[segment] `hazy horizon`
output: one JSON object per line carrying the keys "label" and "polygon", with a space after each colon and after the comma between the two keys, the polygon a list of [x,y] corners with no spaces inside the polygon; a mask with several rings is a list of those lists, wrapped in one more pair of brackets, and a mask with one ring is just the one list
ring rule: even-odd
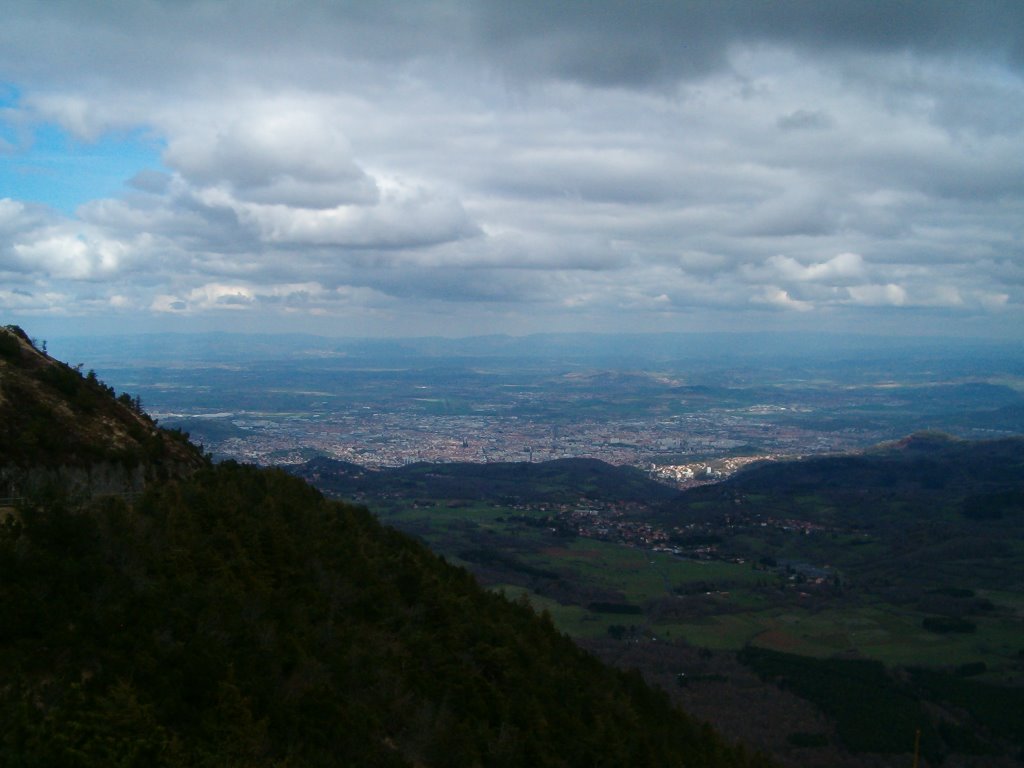
{"label": "hazy horizon", "polygon": [[954,370],[960,377],[1024,376],[1024,352],[1015,340],[800,332],[618,333],[541,333],[517,336],[500,334],[454,337],[335,337],[303,333],[182,332],[58,335],[39,334],[28,328],[29,335],[58,359],[98,370],[183,361],[207,364],[285,360],[379,360],[394,365],[456,365],[476,362],[522,360],[570,367],[582,365],[614,370],[645,369],[700,366],[702,360],[717,367],[766,366],[807,363],[817,366],[855,368],[862,365],[865,372],[903,374],[916,370],[916,376],[940,379]]}

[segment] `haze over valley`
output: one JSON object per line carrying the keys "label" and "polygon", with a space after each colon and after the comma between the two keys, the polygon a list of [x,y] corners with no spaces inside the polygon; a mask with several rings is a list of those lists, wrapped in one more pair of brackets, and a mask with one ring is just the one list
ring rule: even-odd
{"label": "haze over valley", "polygon": [[149,411],[167,425],[184,428],[216,456],[264,464],[295,464],[320,455],[373,467],[399,466],[416,461],[535,461],[582,456],[650,470],[666,481],[679,483],[722,476],[754,459],[856,450],[929,428],[976,439],[1024,432],[1024,370],[1013,344],[822,336],[690,335],[624,336],[579,335],[375,341],[293,336],[154,336],[131,338],[54,338],[49,347],[67,360],[92,358],[102,378],[141,395]]}

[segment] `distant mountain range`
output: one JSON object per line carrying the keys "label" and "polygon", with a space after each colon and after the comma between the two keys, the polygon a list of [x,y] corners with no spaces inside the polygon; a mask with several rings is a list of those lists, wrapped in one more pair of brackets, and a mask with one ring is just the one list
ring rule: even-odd
{"label": "distant mountain range", "polygon": [[657,333],[635,334],[584,333],[533,334],[524,336],[494,335],[463,337],[358,338],[330,337],[301,334],[177,333],[78,336],[62,335],[49,341],[56,354],[74,360],[88,359],[94,365],[131,360],[142,366],[156,361],[191,360],[225,363],[240,361],[294,359],[330,356],[377,361],[441,360],[448,364],[453,360],[520,359],[553,360],[569,364],[613,363],[617,366],[691,360],[701,363],[709,361],[754,362],[759,365],[787,364],[792,361],[821,358],[869,369],[883,361],[911,361],[916,364],[955,359],[979,360],[994,359],[1020,361],[1020,348],[1015,342],[987,339],[937,337],[902,337],[820,333]]}

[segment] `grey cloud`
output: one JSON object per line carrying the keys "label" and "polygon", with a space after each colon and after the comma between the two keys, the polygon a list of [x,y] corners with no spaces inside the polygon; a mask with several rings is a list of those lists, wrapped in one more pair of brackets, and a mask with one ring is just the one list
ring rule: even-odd
{"label": "grey cloud", "polygon": [[545,198],[560,198],[617,203],[655,202],[687,194],[686,189],[654,152],[631,152],[620,149],[576,148],[517,152],[498,158],[487,170],[488,176],[480,181],[500,194],[530,199]]}
{"label": "grey cloud", "polygon": [[971,3],[958,3],[939,0],[870,4],[853,0],[839,0],[830,3],[773,2],[750,5],[754,9],[744,26],[744,32],[786,42],[799,42],[819,50],[838,45],[875,51],[893,51],[912,50],[929,53],[949,53],[966,52],[1004,55],[1019,63],[1024,63],[1024,9],[1012,0],[987,0]]}
{"label": "grey cloud", "polygon": [[126,182],[129,187],[144,192],[155,194],[161,194],[168,191],[171,181],[171,176],[163,172],[151,169],[143,169],[136,174]]}
{"label": "grey cloud", "polygon": [[106,230],[120,237],[131,237],[134,233],[143,232],[174,244],[177,249],[199,252],[215,251],[225,254],[241,254],[258,247],[258,238],[241,222],[237,213],[229,206],[205,201],[188,189],[178,188],[168,195],[143,199],[129,197],[123,200],[97,200],[79,208],[78,215],[83,221]]}
{"label": "grey cloud", "polygon": [[328,208],[344,204],[373,204],[378,198],[378,187],[352,160],[346,138],[321,115],[302,110],[301,105],[271,105],[267,108],[223,124],[215,124],[196,130],[186,130],[172,139],[164,154],[164,161],[192,182],[201,185],[229,184],[237,198],[254,202],[314,208]]}
{"label": "grey cloud", "polygon": [[59,219],[54,214],[42,205],[27,203],[9,198],[0,198],[0,233],[6,241],[10,242],[20,234],[56,223]]}
{"label": "grey cloud", "polygon": [[222,305],[234,305],[245,306],[252,303],[252,298],[239,294],[234,294],[232,295],[221,296],[216,299],[216,303]]}
{"label": "grey cloud", "polygon": [[[74,77],[147,86],[184,76],[197,83],[214,70],[234,79],[246,79],[251,51],[258,51],[264,82],[293,78],[298,70],[327,87],[340,73],[353,74],[344,61],[411,62],[452,53],[490,63],[507,77],[557,77],[594,85],[637,86],[699,76],[726,66],[728,47],[736,43],[799,46],[819,54],[853,50],[995,57],[1024,67],[1024,8],[1013,0],[985,0],[957,3],[940,0],[871,4],[856,0],[824,2],[723,0],[717,2],[641,0],[627,4],[612,0],[552,4],[543,0],[523,0],[515,3],[427,1],[423,2],[337,3],[313,1],[290,3],[284,13],[280,4],[261,0],[180,3],[176,1],[25,4],[6,0],[4,31],[0,32],[0,63],[5,71],[30,81],[49,76],[52,66]],[[74,73],[70,67],[88,60],[88,72]],[[41,43],[49,55],[35,55]]]}
{"label": "grey cloud", "polygon": [[414,249],[475,236],[479,231],[457,200],[416,191],[407,195],[385,195],[377,206],[346,206],[320,211],[297,210],[279,206],[242,206],[237,209],[242,220],[258,234],[262,242],[269,244],[311,245],[318,246],[330,245],[355,249],[370,248],[403,248]]}
{"label": "grey cloud", "polygon": [[401,268],[386,266],[374,268],[365,266],[357,270],[336,270],[323,275],[323,285],[333,289],[349,287],[372,291],[375,296],[384,296],[403,301],[439,301],[462,305],[473,303],[532,303],[547,297],[550,288],[534,276],[511,270],[488,270],[452,268],[441,270],[409,263]]}
{"label": "grey cloud", "polygon": [[372,180],[364,175],[354,178],[348,183],[322,183],[305,181],[283,173],[263,183],[250,186],[236,191],[241,199],[251,202],[309,208],[325,209],[347,204],[370,204],[377,199],[379,192]]}
{"label": "grey cloud", "polygon": [[813,110],[799,109],[777,119],[776,123],[780,129],[789,131],[794,130],[806,130],[825,129],[833,126],[833,119],[826,113],[819,110]]}
{"label": "grey cloud", "polygon": [[793,0],[751,3],[746,0],[699,1],[666,3],[649,0],[624,4],[610,0],[554,6],[542,0],[526,0],[513,4],[484,5],[480,23],[486,41],[504,56],[508,65],[598,85],[631,86],[702,75],[726,64],[725,52],[732,43],[797,45],[823,54],[859,49],[873,52],[913,50],[929,54],[960,54],[1002,57],[1021,67],[1024,63],[1024,7],[1013,0],[956,4],[942,0],[870,4],[855,0],[835,0],[826,3],[800,2]]}
{"label": "grey cloud", "polygon": [[801,189],[771,197],[751,207],[748,215],[741,220],[736,230],[738,234],[762,237],[807,237],[834,234],[839,224],[839,216],[828,198],[828,193],[814,189],[811,184],[808,189]]}

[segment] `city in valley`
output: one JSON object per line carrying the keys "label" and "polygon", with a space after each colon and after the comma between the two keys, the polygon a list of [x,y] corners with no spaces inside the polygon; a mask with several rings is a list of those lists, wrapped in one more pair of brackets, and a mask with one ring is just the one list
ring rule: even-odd
{"label": "city in valley", "polygon": [[316,337],[174,336],[52,340],[51,349],[70,362],[92,360],[101,379],[141,397],[143,406],[166,426],[182,428],[216,457],[263,464],[297,464],[319,455],[372,467],[393,467],[418,462],[532,462],[581,456],[641,468],[670,484],[685,486],[717,479],[754,460],[857,450],[923,430],[937,430],[968,438],[988,438],[1024,432],[1024,378],[1013,346],[823,336],[816,344],[773,337],[669,334],[642,337],[573,335],[544,337],[354,341]]}
{"label": "city in valley", "polygon": [[[490,462],[540,461],[563,458],[597,458],[612,464],[649,468],[655,476],[681,486],[718,479],[751,461],[811,451],[839,451],[863,444],[851,435],[822,436],[800,428],[774,428],[754,422],[747,424],[743,414],[709,413],[648,423],[641,421],[585,421],[564,425],[519,417],[441,416],[389,412],[360,414],[255,414],[219,415],[215,418],[228,420],[239,433],[207,445],[219,456],[257,463],[283,465],[300,463],[317,454],[374,468],[398,466],[415,462]],[[731,451],[750,445],[747,436],[769,452],[748,456],[731,456]],[[196,420],[188,420],[189,430],[201,441],[204,425]],[[173,422],[181,417],[170,413],[164,419]],[[708,457],[703,460],[683,461],[688,457]]]}

